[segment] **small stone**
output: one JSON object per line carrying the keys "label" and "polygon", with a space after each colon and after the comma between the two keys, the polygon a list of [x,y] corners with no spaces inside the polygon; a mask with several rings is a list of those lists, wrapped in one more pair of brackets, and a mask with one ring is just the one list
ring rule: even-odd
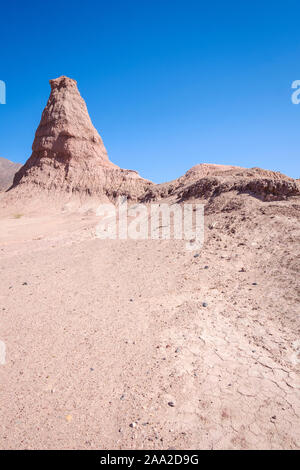
{"label": "small stone", "polygon": [[138,425],[134,422],[132,422],[132,424],[131,422],[129,426],[132,428],[134,428]]}
{"label": "small stone", "polygon": [[205,302],[203,302],[202,305],[203,307],[207,307],[209,305]]}
{"label": "small stone", "polygon": [[133,299],[131,297],[130,302],[133,302]]}
{"label": "small stone", "polygon": [[168,404],[170,407],[175,407],[175,403],[173,401],[169,401]]}
{"label": "small stone", "polygon": [[175,349],[175,353],[179,353],[180,352],[180,348],[179,347]]}
{"label": "small stone", "polygon": [[255,282],[253,282],[252,285],[255,286],[258,284]]}
{"label": "small stone", "polygon": [[28,283],[27,282],[23,282],[22,286],[23,285],[28,285]]}
{"label": "small stone", "polygon": [[208,269],[209,267],[210,266],[206,265],[205,264],[204,269]]}
{"label": "small stone", "polygon": [[195,254],[194,257],[195,258],[199,257],[199,254]]}

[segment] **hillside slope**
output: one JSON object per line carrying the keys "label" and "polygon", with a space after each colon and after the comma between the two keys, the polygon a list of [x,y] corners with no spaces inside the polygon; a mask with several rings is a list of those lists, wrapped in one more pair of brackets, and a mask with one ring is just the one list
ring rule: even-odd
{"label": "hillside slope", "polygon": [[9,188],[12,184],[15,173],[20,169],[22,165],[10,161],[4,158],[0,157],[0,191],[4,191]]}

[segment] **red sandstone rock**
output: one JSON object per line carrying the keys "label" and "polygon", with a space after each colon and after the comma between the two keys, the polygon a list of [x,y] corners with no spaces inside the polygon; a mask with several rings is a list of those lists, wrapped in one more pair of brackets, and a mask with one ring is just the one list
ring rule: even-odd
{"label": "red sandstone rock", "polygon": [[16,175],[14,179],[13,187],[31,186],[49,190],[60,190],[73,193],[96,195],[106,195],[110,197],[115,197],[120,193],[136,198],[142,192],[149,183],[138,175],[136,171],[124,170],[109,161],[106,149],[100,136],[92,124],[86,105],[78,90],[76,81],[67,77],[63,76],[54,80],[50,80],[51,92],[47,105],[43,112],[40,124],[36,132],[32,148],[32,155]]}

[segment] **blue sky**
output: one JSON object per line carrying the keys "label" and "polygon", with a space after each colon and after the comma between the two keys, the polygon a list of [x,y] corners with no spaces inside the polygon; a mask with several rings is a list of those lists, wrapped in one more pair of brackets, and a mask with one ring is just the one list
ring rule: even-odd
{"label": "blue sky", "polygon": [[220,1],[208,2],[184,0],[69,1],[33,2],[1,2],[1,50],[0,79],[7,83],[7,105],[0,105],[0,156],[23,164],[30,155],[34,134],[50,92],[48,80],[65,74],[77,80],[79,89],[86,102],[94,125],[102,136],[111,160],[123,168],[137,169],[142,176],[158,182],[174,179],[196,164],[203,162],[239,165],[249,167],[257,166],[280,171],[293,177],[300,178],[299,140],[300,134],[300,106],[291,103],[292,82],[300,78],[300,8],[296,1],[272,2],[244,1]]}

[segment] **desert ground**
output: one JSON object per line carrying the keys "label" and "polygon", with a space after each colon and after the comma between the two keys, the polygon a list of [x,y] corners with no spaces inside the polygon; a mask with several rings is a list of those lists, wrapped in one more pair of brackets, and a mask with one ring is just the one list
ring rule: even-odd
{"label": "desert ground", "polygon": [[[300,331],[299,312],[300,182],[274,171],[225,165],[198,164],[170,183],[156,184],[143,178],[135,171],[120,168],[109,160],[103,141],[93,126],[75,80],[63,76],[50,81],[51,93],[35,135],[31,156],[13,177],[10,164],[3,161],[5,189],[0,195],[0,345],[2,353],[0,367],[0,449],[298,449],[300,445]],[[192,251],[186,248],[194,239],[101,239],[98,231],[100,202],[115,204],[127,197],[131,208],[137,203],[150,204],[204,204],[204,246]]]}
{"label": "desert ground", "polygon": [[1,277],[0,289],[1,309],[0,338],[6,345],[6,364],[0,366],[0,400],[1,404],[0,447],[4,449],[293,449],[300,448],[299,311],[299,204],[284,201],[263,202],[248,195],[242,195],[244,207],[205,215],[205,244],[197,252],[185,250],[185,241],[165,240],[103,240],[96,238],[97,217],[92,212],[18,213],[8,210],[2,212],[0,229]]}

